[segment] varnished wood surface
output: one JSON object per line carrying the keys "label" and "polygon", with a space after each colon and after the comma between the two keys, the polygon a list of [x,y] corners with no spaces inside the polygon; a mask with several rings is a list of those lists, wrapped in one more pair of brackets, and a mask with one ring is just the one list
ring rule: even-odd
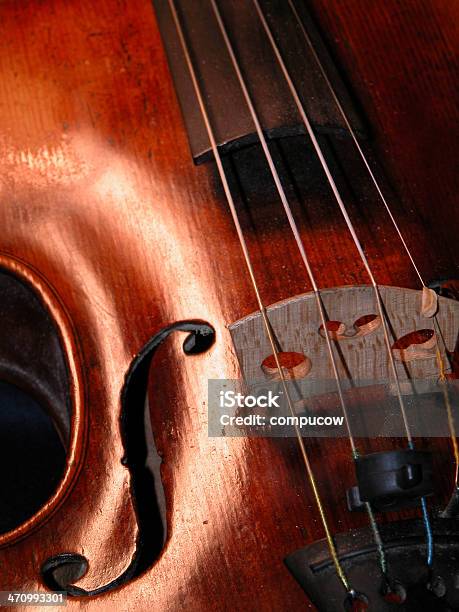
{"label": "varnished wood surface", "polygon": [[[236,377],[239,371],[226,325],[257,309],[235,234],[217,178],[210,166],[193,167],[151,6],[147,0],[131,3],[113,0],[27,1],[6,1],[0,4],[0,166],[2,195],[0,248],[3,258],[23,261],[23,275],[30,268],[38,272],[62,303],[72,327],[61,331],[67,344],[81,347],[67,359],[77,364],[86,436],[79,437],[78,474],[49,519],[28,533],[0,537],[1,589],[44,589],[39,569],[45,559],[61,552],[77,552],[89,558],[89,571],[77,584],[89,590],[110,582],[128,566],[136,546],[137,529],[128,469],[122,465],[123,451],[119,425],[121,388],[131,361],[154,333],[171,322],[191,318],[209,321],[217,331],[215,346],[202,356],[184,357],[179,336],[172,337],[156,356],[151,374],[150,397],[153,432],[163,459],[163,476],[168,506],[168,541],[161,558],[144,574],[124,587],[96,598],[69,601],[67,608],[98,610],[208,610],[279,611],[307,609],[307,599],[283,566],[284,555],[323,535],[294,441],[207,438],[207,378]],[[457,116],[452,55],[457,42],[457,5],[439,1],[369,3],[313,0],[312,9],[372,126],[373,146],[395,189],[394,209],[426,279],[457,275],[459,217],[453,205],[457,190],[454,168]],[[278,203],[262,179],[248,201],[239,205],[264,300],[269,304],[310,289]],[[305,152],[292,158],[292,164],[309,164],[313,178],[302,184],[302,202],[295,205],[305,243],[322,287],[368,282],[348,235],[323,183],[318,167]],[[417,281],[375,196],[349,206],[379,283],[417,288]],[[344,488],[354,483],[348,443],[307,441],[333,530],[342,531],[365,523],[363,517],[348,514],[344,506]],[[447,442],[431,441],[438,453],[437,488],[443,502],[452,482],[452,456]],[[239,183],[248,193],[253,174],[245,166],[253,152],[238,153]],[[361,169],[352,186],[359,193],[363,174]],[[350,144],[344,141],[335,146],[346,153]],[[358,173],[350,155],[349,166]]]}

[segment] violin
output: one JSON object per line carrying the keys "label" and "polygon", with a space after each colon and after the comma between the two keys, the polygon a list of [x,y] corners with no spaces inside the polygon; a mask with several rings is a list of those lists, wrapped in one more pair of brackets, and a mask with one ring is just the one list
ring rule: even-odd
{"label": "violin", "polygon": [[449,610],[459,609],[459,455],[456,433],[459,312],[457,178],[457,4],[438,0],[367,2],[331,0],[199,0],[16,2],[1,3],[0,171],[1,175],[0,308],[1,484],[0,520],[1,606],[134,611]]}

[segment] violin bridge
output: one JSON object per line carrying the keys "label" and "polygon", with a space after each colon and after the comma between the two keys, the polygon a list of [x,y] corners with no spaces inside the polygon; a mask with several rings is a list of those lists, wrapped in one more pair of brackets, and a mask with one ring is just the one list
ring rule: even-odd
{"label": "violin bridge", "polygon": [[[459,330],[459,301],[438,297],[438,309],[434,320],[422,313],[422,291],[388,286],[378,286],[385,311],[395,364],[403,393],[421,393],[438,379],[437,345],[445,362],[446,372],[449,368],[448,354],[454,352]],[[388,383],[391,390],[391,374],[383,328],[377,312],[373,287],[365,285],[325,289],[320,292],[327,318],[327,328],[335,350],[339,375],[342,380],[352,382],[353,387],[369,384]],[[321,381],[320,390],[333,392],[336,386],[324,331],[314,294],[310,292],[287,299],[267,307],[268,317],[281,351],[303,354],[309,366],[300,370],[306,389],[311,380],[311,393],[314,394],[314,382]],[[243,376],[246,381],[261,381],[264,375],[262,364],[273,353],[260,313],[255,312],[228,326],[230,331]]]}

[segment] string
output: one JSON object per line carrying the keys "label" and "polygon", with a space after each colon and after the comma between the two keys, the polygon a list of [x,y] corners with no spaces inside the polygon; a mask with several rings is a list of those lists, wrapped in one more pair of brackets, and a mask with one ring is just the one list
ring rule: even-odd
{"label": "string", "polygon": [[[270,152],[262,129],[238,62],[215,0],[211,0],[212,6],[234,68],[255,126],[261,144],[291,228],[313,288],[322,321],[323,328],[326,332],[327,345],[335,377],[343,413],[345,417],[354,460],[358,459],[359,455],[352,435],[347,417],[347,409],[345,404],[339,375],[326,323],[321,296],[305,251],[300,234],[292,213],[284,190]],[[366,502],[365,506],[379,555],[380,564],[383,574],[386,575],[386,557],[378,527],[370,504]],[[380,308],[380,318],[383,319],[382,308]]]}
{"label": "string", "polygon": [[[230,52],[231,57],[258,133],[259,138],[262,144],[282,200],[298,246],[304,261],[313,286],[314,291],[317,296],[319,304],[321,305],[321,298],[305,254],[301,238],[296,225],[275,168],[262,130],[235,57],[234,52]],[[382,573],[386,576],[387,568],[386,558],[381,536],[376,522],[371,504],[365,502],[365,508],[368,515],[370,524],[377,549]],[[291,80],[283,62],[263,13],[257,0],[253,0],[257,12],[275,52],[277,59],[284,71],[287,81]],[[327,339],[329,346],[329,350],[342,405],[343,412],[347,413],[342,392],[341,382],[339,377],[330,339],[327,332]],[[359,454],[351,437],[351,447],[354,460],[358,460]],[[366,259],[360,244],[357,245],[365,264]],[[375,286],[374,279],[368,264],[365,265]],[[228,36],[222,31],[228,48],[229,42]],[[355,240],[356,235],[351,224],[350,229]],[[339,197],[336,187],[333,182],[335,194]],[[382,307],[380,308],[380,317],[383,321]],[[333,180],[329,171],[326,178]],[[322,321],[324,329],[326,329],[325,321]],[[325,163],[324,158],[320,155],[321,161]],[[410,439],[408,427],[407,432]]]}
{"label": "string", "polygon": [[[198,81],[191,56],[179,18],[174,0],[168,0],[169,5],[188,68],[214,156],[219,174],[237,233],[264,325],[272,350],[281,383],[291,415],[295,416],[293,404],[287,386],[270,323],[259,290],[248,250],[231,192],[223,166],[208,113]],[[326,537],[328,547],[337,573],[344,587],[349,594],[354,595],[355,591],[351,589],[346,575],[340,562],[327,519],[317,483],[301,433],[297,425],[294,425],[294,429],[319,513]]]}
{"label": "string", "polygon": [[[310,50],[321,73],[345,124],[346,128],[352,139],[378,194],[398,235],[404,249],[423,288],[428,288],[418,267],[400,228],[375,175],[366,157],[358,139],[355,131],[339,99],[309,35],[297,10],[292,0],[288,0],[289,5],[302,32],[304,38]],[[437,317],[438,316],[434,315],[434,323],[437,328],[437,346],[439,337],[443,338]]]}
{"label": "string", "polygon": [[[227,32],[215,0],[211,0],[212,6],[234,68],[255,126],[260,141],[280,197],[305,266],[312,283],[322,321],[323,327],[326,331],[327,344],[338,388],[342,409],[347,422],[349,438],[351,443],[352,453],[355,460],[359,457],[347,418],[347,413],[335,359],[327,328],[320,294],[295,221],[270,152],[256,112]],[[367,511],[379,555],[380,565],[384,575],[386,574],[386,560],[381,538],[371,506],[368,502],[365,506]],[[373,285],[376,291],[381,321],[384,326],[384,314],[378,290],[370,268],[352,225],[345,209],[343,210],[347,219],[349,228],[372,280]],[[408,438],[411,444],[411,438],[395,367],[395,363],[392,363],[398,390],[398,394]],[[390,349],[390,343],[386,327],[385,331],[386,341]],[[328,177],[333,182],[330,172],[328,172]],[[335,193],[340,197],[333,183]],[[257,5],[261,18],[263,16]]]}
{"label": "string", "polygon": [[331,362],[333,371],[337,386],[339,398],[344,417],[353,454],[358,454],[352,432],[336,361],[330,338],[325,311],[317,282],[304,247],[301,236],[279,176],[265,138],[260,122],[249,93],[237,59],[219,10],[215,0],[210,0],[219,26],[248,107],[275,184],[302,259],[312,286],[319,312],[325,335],[327,347]]}
{"label": "string", "polygon": [[[408,448],[413,450],[414,446],[401,389],[400,382],[392,350],[386,318],[378,286],[360,241],[322,151],[293,81],[269,26],[257,0],[253,0],[256,9],[279,65],[282,71],[303,122],[326,176],[360,257],[370,279],[376,300],[377,307],[381,322],[390,368],[396,388],[396,392],[407,438]],[[427,552],[427,563],[430,568],[433,561],[433,535],[425,499],[421,497],[421,505],[426,536]],[[379,533],[373,530],[375,538],[380,539]],[[384,564],[381,556],[381,570],[383,571]],[[375,522],[370,520],[372,527],[377,527]]]}
{"label": "string", "polygon": [[344,121],[347,129],[352,138],[361,158],[384,205],[404,247],[410,259],[414,269],[422,285],[425,286],[422,277],[400,229],[399,228],[385,197],[361,147],[354,130],[338,97],[309,35],[297,10],[292,0],[288,0],[290,8],[293,13],[323,78]]}
{"label": "string", "polygon": [[[339,99],[309,35],[297,10],[292,0],[288,0],[289,5],[302,32],[304,38],[312,54],[346,126],[346,128],[351,137],[380,198],[397,233],[404,249],[420,282],[423,289],[428,289],[408,245],[374,173],[366,157],[345,110]],[[443,358],[440,353],[438,338],[442,338],[445,350],[446,346],[437,316],[433,315],[434,325],[437,329],[436,339],[437,349],[437,361],[440,378],[445,384],[443,388],[444,397],[447,408],[449,424],[456,464],[456,474],[459,469],[459,455],[454,425],[450,418],[451,407],[447,387],[447,381],[444,375],[444,367]],[[455,481],[459,483],[459,476]]]}
{"label": "string", "polygon": [[277,60],[286,80],[299,112],[313,145],[347,226],[363,264],[369,277],[375,295],[377,308],[381,321],[391,369],[396,386],[396,390],[408,442],[412,445],[412,437],[407,417],[394,357],[392,351],[386,319],[378,286],[354,227],[322,151],[294,84],[274,39],[270,28],[261,10],[257,0],[253,0],[256,8]]}
{"label": "string", "polygon": [[[375,175],[365,155],[349,119],[339,99],[309,35],[297,10],[292,0],[288,0],[290,8],[296,19],[305,40],[325,81],[343,120],[379,196],[398,235],[404,249],[423,288],[428,289],[407,243]],[[433,318],[436,331],[436,341],[437,361],[444,402],[446,407],[448,422],[455,460],[455,490],[453,498],[458,496],[459,486],[459,453],[446,376],[444,374],[444,364],[439,345],[439,337],[443,341],[445,352],[447,353],[446,345],[437,316],[435,314]],[[423,505],[424,519],[426,511],[424,500]]]}

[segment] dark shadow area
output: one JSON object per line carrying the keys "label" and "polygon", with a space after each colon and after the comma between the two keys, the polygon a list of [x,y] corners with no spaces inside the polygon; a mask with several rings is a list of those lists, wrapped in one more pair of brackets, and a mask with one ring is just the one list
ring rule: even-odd
{"label": "dark shadow area", "polygon": [[7,271],[0,269],[0,488],[0,534],[12,530],[35,514],[48,500],[55,490],[64,473],[66,465],[66,452],[71,434],[71,419],[72,409],[69,394],[69,379],[64,351],[56,324],[41,298],[29,284]]}
{"label": "dark shadow area", "polygon": [[54,492],[64,472],[66,460],[66,452],[51,418],[31,396],[9,383],[0,382],[0,533],[10,531],[35,514]]}
{"label": "dark shadow area", "polygon": [[145,414],[145,409],[150,360],[146,357],[138,366],[126,390],[123,420],[123,435],[125,446],[125,455],[123,462],[127,464],[130,470],[140,533],[138,551],[136,562],[135,575],[142,573],[157,559],[162,549],[165,538],[165,517],[157,496],[158,488],[162,493],[162,486],[158,469],[154,474],[151,463],[156,464],[157,455],[152,434],[149,413]]}

